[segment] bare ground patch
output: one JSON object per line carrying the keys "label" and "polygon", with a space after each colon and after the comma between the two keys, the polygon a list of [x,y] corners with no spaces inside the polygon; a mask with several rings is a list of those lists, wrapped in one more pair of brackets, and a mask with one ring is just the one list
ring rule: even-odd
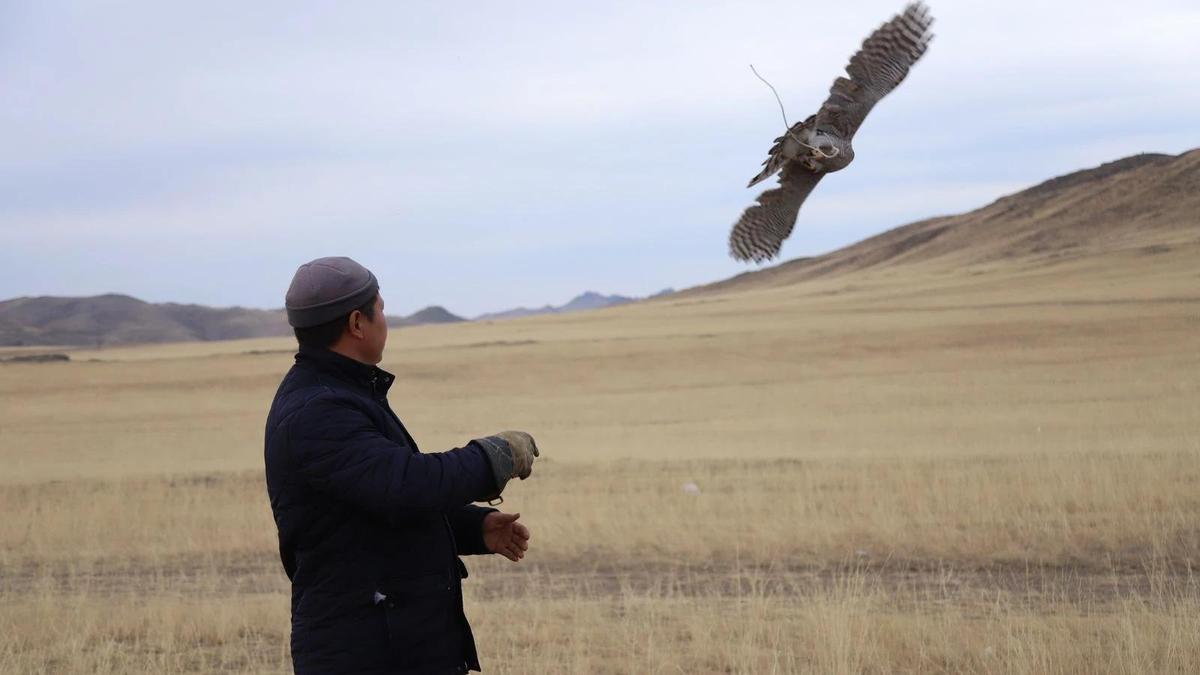
{"label": "bare ground patch", "polygon": [[[774,561],[719,560],[699,563],[591,558],[530,559],[516,566],[496,558],[466,558],[471,575],[464,583],[468,595],[479,600],[614,599],[626,597],[733,599],[751,597],[792,598],[796,600],[850,590],[871,595],[898,612],[947,607],[980,607],[997,602],[1030,610],[1051,606],[1069,608],[1082,613],[1118,611],[1125,600],[1194,601],[1200,594],[1200,579],[1187,563],[1115,564],[1107,568],[1092,564],[1042,565],[1019,563],[967,565],[928,561],[867,561],[821,566]],[[245,551],[201,559],[185,556],[157,560],[119,559],[78,562],[27,562],[0,569],[0,598],[14,600],[33,594],[112,596],[148,594],[207,597],[224,597],[255,594],[287,594],[290,587],[275,555]]]}

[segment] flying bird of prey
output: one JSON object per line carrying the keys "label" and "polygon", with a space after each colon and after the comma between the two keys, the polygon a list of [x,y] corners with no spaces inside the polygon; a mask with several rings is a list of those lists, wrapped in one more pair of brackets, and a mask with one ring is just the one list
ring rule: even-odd
{"label": "flying bird of prey", "polygon": [[802,204],[824,175],[845,168],[854,158],[852,138],[867,115],[879,100],[898,86],[925,51],[933,35],[929,30],[933,19],[924,3],[915,2],[876,30],[865,40],[846,68],[849,78],[839,77],[834,81],[828,97],[816,114],[790,127],[784,135],[776,139],[762,171],[749,182],[750,187],[780,172],[779,186],[760,194],[755,205],[746,209],[731,231],[729,244],[731,255],[737,260],[763,262],[776,257],[784,240],[790,235]]}

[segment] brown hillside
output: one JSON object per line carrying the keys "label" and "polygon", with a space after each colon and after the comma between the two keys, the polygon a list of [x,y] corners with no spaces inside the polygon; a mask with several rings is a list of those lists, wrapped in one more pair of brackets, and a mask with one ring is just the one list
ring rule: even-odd
{"label": "brown hillside", "polygon": [[213,308],[196,305],[148,303],[125,295],[109,294],[95,297],[26,297],[0,301],[0,346],[41,345],[103,345],[187,341],[199,341],[288,335],[288,328],[281,310],[274,311],[239,308]]}
{"label": "brown hillside", "polygon": [[[126,295],[107,294],[88,297],[24,297],[0,301],[0,347],[41,346],[107,346],[146,343],[209,341],[284,336],[293,335],[283,310],[265,310],[236,307],[216,308],[193,304],[149,303]],[[388,317],[391,326],[412,326],[433,323],[450,323],[464,321],[441,307],[429,307],[406,317]]]}
{"label": "brown hillside", "polygon": [[906,225],[821,256],[799,259],[689,290],[688,295],[790,285],[799,281],[901,266],[937,269],[984,269],[999,265],[1039,265],[1134,249],[1149,255],[1168,252],[1179,247],[1200,247],[1200,149],[1178,155],[1142,154],[1052,179],[968,213],[925,220]]}

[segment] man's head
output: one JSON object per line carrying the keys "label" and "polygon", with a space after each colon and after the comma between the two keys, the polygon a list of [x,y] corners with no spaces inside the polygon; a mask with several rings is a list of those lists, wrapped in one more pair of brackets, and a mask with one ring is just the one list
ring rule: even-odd
{"label": "man's head", "polygon": [[360,264],[346,257],[328,257],[314,260],[299,267],[288,290],[285,302],[289,323],[293,326],[298,342],[303,346],[329,349],[365,363],[376,364],[380,362],[387,337],[387,324],[383,313],[384,305],[375,276]]}

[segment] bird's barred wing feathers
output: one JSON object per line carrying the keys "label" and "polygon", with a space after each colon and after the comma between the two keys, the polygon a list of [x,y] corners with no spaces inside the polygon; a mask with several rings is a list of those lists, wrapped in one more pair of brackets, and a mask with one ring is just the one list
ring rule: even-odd
{"label": "bird's barred wing feathers", "polygon": [[761,262],[774,258],[778,253],[784,240],[790,235],[802,204],[821,179],[824,174],[809,171],[797,162],[789,162],[783,166],[779,187],[763,192],[757,199],[757,204],[746,209],[731,231],[729,243],[731,256],[739,260]]}
{"label": "bird's barred wing feathers", "polygon": [[899,85],[919,58],[924,54],[933,35],[930,31],[933,19],[923,2],[916,2],[907,6],[903,13],[897,15],[874,31],[863,43],[859,51],[850,59],[847,69],[850,78],[838,77],[832,85],[829,96],[817,114],[817,127],[823,129],[831,129],[847,140],[852,137],[875,104]]}

